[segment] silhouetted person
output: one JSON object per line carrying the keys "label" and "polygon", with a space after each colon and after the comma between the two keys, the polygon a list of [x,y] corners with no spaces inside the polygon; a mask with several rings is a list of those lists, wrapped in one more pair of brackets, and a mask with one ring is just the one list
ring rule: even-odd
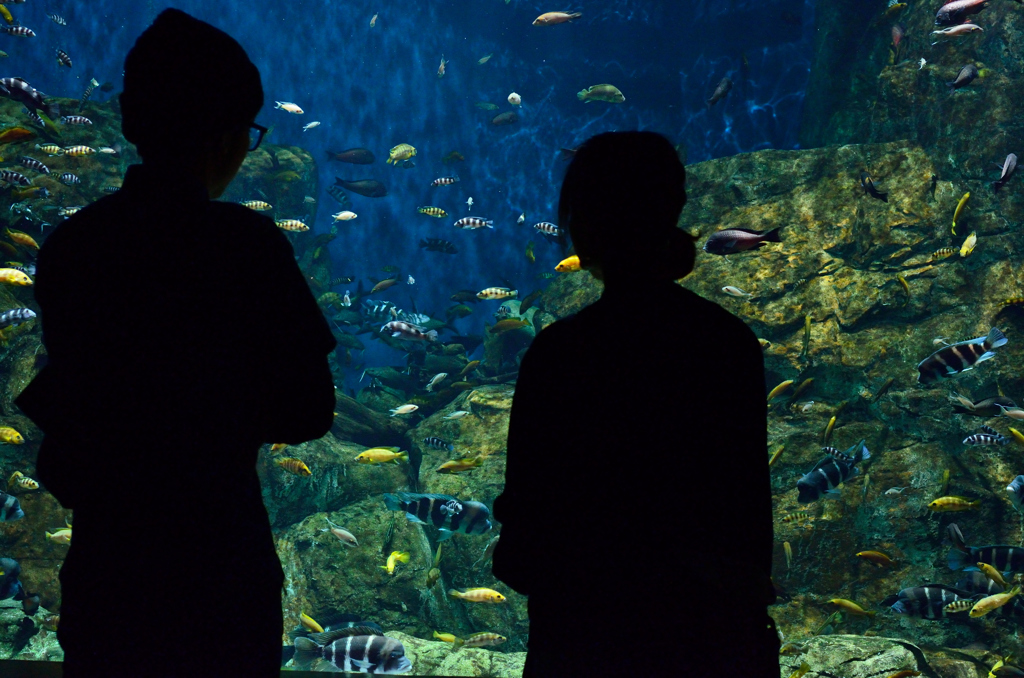
{"label": "silhouetted person", "polygon": [[686,201],[684,169],[670,143],[657,133],[605,133],[582,144],[569,167],[560,194],[559,224],[568,228],[581,263],[606,283],[601,300],[571,316],[540,332],[522,362],[511,413],[505,492],[495,501],[494,514],[503,529],[493,560],[494,575],[529,598],[530,632],[525,676],[637,676],[778,678],[778,639],[765,609],[775,598],[769,577],[773,535],[766,447],[766,411],[761,347],[751,330],[727,311],[672,282],[692,271],[696,252],[691,238],[675,224]]}
{"label": "silhouetted person", "polygon": [[58,638],[65,651],[65,676],[212,676],[277,677],[282,645],[281,590],[283,579],[254,466],[261,442],[298,443],[323,436],[331,425],[334,394],[326,356],[335,342],[297,265],[289,242],[273,221],[239,205],[216,202],[258,138],[250,140],[250,128],[264,100],[259,73],[238,43],[226,34],[177,10],[167,10],[141,35],[126,59],[121,103],[125,138],[136,144],[144,163],[129,168],[120,191],[85,208],[51,233],[39,253],[36,292],[49,363],[16,402],[44,430],[37,475],[65,508],[74,509],[73,540],[60,574],[62,599]]}

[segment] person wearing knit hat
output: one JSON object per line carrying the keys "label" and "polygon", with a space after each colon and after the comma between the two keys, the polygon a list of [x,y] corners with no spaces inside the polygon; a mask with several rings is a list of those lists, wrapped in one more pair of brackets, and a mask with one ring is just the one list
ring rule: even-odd
{"label": "person wearing knit hat", "polygon": [[[205,676],[263,678],[280,675],[282,631],[281,594],[283,579],[255,467],[262,443],[298,443],[322,437],[332,425],[335,396],[327,356],[336,343],[297,265],[288,239],[272,220],[240,205],[216,202],[266,131],[254,121],[264,101],[260,75],[239,44],[225,33],[178,10],[165,10],[139,38],[126,58],[121,103],[124,136],[137,147],[143,163],[128,168],[121,190],[82,209],[47,236],[38,255],[35,288],[48,362],[15,402],[43,430],[36,475],[65,509],[74,509],[74,538],[60,572],[61,594],[58,639],[65,653],[63,676],[117,678]],[[275,320],[253,328],[253,311],[274,309]]]}

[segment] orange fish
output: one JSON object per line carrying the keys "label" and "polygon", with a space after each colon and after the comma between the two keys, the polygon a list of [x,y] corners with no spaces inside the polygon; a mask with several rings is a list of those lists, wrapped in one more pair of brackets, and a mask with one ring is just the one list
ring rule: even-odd
{"label": "orange fish", "polygon": [[29,139],[35,136],[34,132],[28,129],[21,127],[11,127],[0,132],[0,144],[16,142]]}
{"label": "orange fish", "polygon": [[441,465],[437,470],[438,473],[449,474],[458,473],[466,471],[482,466],[484,458],[483,454],[475,457],[449,461]]}
{"label": "orange fish", "polygon": [[279,467],[292,474],[304,477],[313,475],[307,465],[299,459],[287,457],[279,459],[275,462]]}
{"label": "orange fish", "polygon": [[856,557],[862,558],[881,567],[893,566],[898,562],[892,559],[884,553],[877,551],[864,551],[856,554]]}
{"label": "orange fish", "polygon": [[8,228],[5,232],[9,239],[18,244],[35,250],[39,250],[39,245],[33,238],[26,233]]}
{"label": "orange fish", "polygon": [[385,290],[393,286],[398,283],[398,278],[394,278],[390,279],[386,279],[379,282],[373,287],[369,293],[370,294]]}
{"label": "orange fish", "polygon": [[553,25],[571,21],[582,16],[582,13],[570,13],[559,11],[554,12],[548,12],[541,15],[534,20],[533,25],[540,26]]}

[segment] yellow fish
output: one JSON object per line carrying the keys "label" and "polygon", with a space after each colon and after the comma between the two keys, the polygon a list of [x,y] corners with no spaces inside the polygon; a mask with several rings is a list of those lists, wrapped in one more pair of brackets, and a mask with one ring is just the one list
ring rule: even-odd
{"label": "yellow fish", "polygon": [[449,633],[439,633],[435,630],[433,633],[433,637],[438,639],[444,642],[453,643],[456,639],[456,635]]}
{"label": "yellow fish", "polygon": [[41,150],[49,155],[54,156],[59,156],[64,154],[64,149],[59,146],[55,144],[46,144],[42,145],[36,144],[35,149]]}
{"label": "yellow fish", "polygon": [[474,371],[481,364],[481,360],[473,360],[468,363],[458,375],[458,377],[462,377],[467,375]]}
{"label": "yellow fish", "polygon": [[25,442],[24,437],[17,431],[14,428],[3,426],[0,429],[0,442],[8,444],[12,444],[19,445]]}
{"label": "yellow fish", "polygon": [[1017,584],[1009,592],[994,594],[986,597],[978,601],[970,611],[969,616],[975,618],[983,616],[996,609],[1008,603],[1021,592],[1021,586]]}
{"label": "yellow fish", "polygon": [[529,326],[529,322],[521,319],[509,318],[499,321],[493,326],[489,330],[492,335],[502,334],[508,331],[518,329]]}
{"label": "yellow fish", "polygon": [[296,232],[301,232],[308,231],[309,227],[302,221],[297,219],[286,219],[284,220],[279,220],[275,222],[278,227],[284,230]]}
{"label": "yellow fish", "polygon": [[309,616],[304,613],[300,613],[299,620],[302,626],[311,632],[318,633],[323,633],[324,631],[321,625]]}
{"label": "yellow fish", "polygon": [[970,197],[970,193],[966,192],[959,201],[955,209],[952,222],[952,232],[955,236],[956,223],[965,207]]}
{"label": "yellow fish", "polygon": [[15,19],[9,10],[4,5],[0,5],[0,14],[8,24],[12,25],[15,23]]}
{"label": "yellow fish", "polygon": [[45,532],[46,538],[56,543],[65,545],[70,543],[72,534],[72,530],[69,528],[61,528],[52,533],[48,531]]}
{"label": "yellow fish", "polygon": [[94,154],[96,153],[95,149],[84,145],[77,145],[75,146],[64,148],[64,154],[73,157],[79,157]]}
{"label": "yellow fish", "polygon": [[265,201],[257,200],[250,200],[239,203],[243,206],[256,211],[266,211],[270,210],[274,207]]}
{"label": "yellow fish", "polygon": [[32,479],[26,476],[19,471],[15,471],[10,477],[8,481],[8,491],[10,491],[11,486],[15,485],[22,489],[29,490],[35,490],[39,488],[39,484]]}
{"label": "yellow fish", "polygon": [[534,252],[534,244],[531,240],[526,246],[525,255],[530,264],[534,264],[536,260]]}
{"label": "yellow fish", "polygon": [[441,465],[437,470],[438,473],[447,474],[459,473],[479,467],[483,465],[484,455],[479,455],[473,457],[448,461]]}
{"label": "yellow fish", "polygon": [[270,449],[270,453],[275,454],[285,449],[288,445],[284,443],[277,443],[272,445]]}
{"label": "yellow fish", "polygon": [[928,508],[937,512],[951,512],[971,510],[980,506],[980,500],[971,500],[961,496],[944,496],[936,499],[928,504]]}
{"label": "yellow fish", "polygon": [[872,611],[865,610],[857,604],[847,599],[836,598],[827,601],[843,609],[849,613],[856,616],[874,616],[876,613]]}
{"label": "yellow fish", "polygon": [[973,252],[976,246],[978,238],[976,232],[972,232],[964,242],[960,250],[960,256],[965,257]]}
{"label": "yellow fish", "polygon": [[9,239],[17,244],[36,250],[40,249],[38,243],[30,236],[26,233],[8,228],[5,232]]}
{"label": "yellow fish", "polygon": [[441,208],[433,206],[424,206],[416,208],[418,213],[437,218],[443,218],[448,216],[447,212]]}
{"label": "yellow fish", "polygon": [[389,157],[385,164],[395,164],[411,158],[417,155],[417,150],[412,146],[405,143],[394,146],[389,152]]}
{"label": "yellow fish", "polygon": [[478,299],[493,300],[516,298],[518,294],[518,290],[512,290],[508,288],[500,287],[490,287],[478,292],[476,296]]}
{"label": "yellow fish", "polygon": [[556,264],[555,271],[562,273],[574,272],[578,272],[582,270],[579,257],[577,255],[573,255]]}
{"label": "yellow fish", "polygon": [[785,380],[778,385],[769,393],[767,397],[767,401],[769,402],[783,393],[789,389],[793,384],[795,380]]}
{"label": "yellow fish", "polygon": [[801,678],[810,671],[811,667],[805,662],[802,662],[800,666],[792,673],[790,674],[789,678]]}
{"label": "yellow fish", "polygon": [[378,566],[382,569],[385,569],[389,575],[393,576],[397,563],[397,562],[408,563],[410,559],[409,553],[405,552],[393,551],[389,556],[387,560],[387,564],[383,566]]}
{"label": "yellow fish", "polygon": [[401,460],[407,460],[408,456],[406,452],[401,452],[399,447],[378,447],[365,450],[354,458],[357,462],[365,464],[380,464],[392,462],[397,463]]}
{"label": "yellow fish", "polygon": [[275,463],[280,467],[291,474],[306,477],[313,475],[306,464],[297,458],[286,457],[277,460]]}
{"label": "yellow fish", "polygon": [[986,563],[979,563],[976,564],[980,571],[984,573],[989,579],[1003,587],[1005,591],[1010,588],[1010,584],[1006,582],[1001,573],[991,565]]}
{"label": "yellow fish", "polygon": [[506,597],[494,590],[489,588],[471,588],[463,592],[453,589],[449,590],[449,596],[471,602],[492,603],[502,603],[506,601]]}

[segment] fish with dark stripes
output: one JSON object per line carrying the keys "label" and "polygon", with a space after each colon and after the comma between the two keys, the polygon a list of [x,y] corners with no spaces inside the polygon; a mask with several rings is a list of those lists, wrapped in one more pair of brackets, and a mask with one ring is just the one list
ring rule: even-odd
{"label": "fish with dark stripes", "polygon": [[994,429],[988,426],[981,426],[983,433],[970,435],[962,441],[964,445],[974,445],[978,446],[995,445],[1007,445],[1011,439],[1000,434]]}
{"label": "fish with dark stripes", "polygon": [[973,593],[945,585],[930,584],[923,586],[918,586],[901,589],[897,594],[884,600],[882,604],[890,606],[893,611],[899,614],[927,619],[938,619],[947,617],[951,613],[944,608],[951,603],[962,600],[970,600],[974,597]]}
{"label": "fish with dark stripes", "polygon": [[992,328],[986,336],[952,344],[937,351],[917,365],[919,373],[918,382],[924,384],[940,379],[949,379],[972,369],[980,363],[995,357],[994,349],[1004,346],[1008,341],[1004,334],[997,328]]}
{"label": "fish with dark stripes", "polygon": [[353,627],[302,637],[294,639],[295,662],[301,666],[307,665],[315,659],[321,658],[341,671],[391,675],[408,673],[412,667],[411,662],[405,655],[405,649],[401,642],[396,639],[387,637],[374,629],[366,627]]}
{"label": "fish with dark stripes", "polygon": [[410,521],[434,526],[440,530],[440,540],[446,540],[457,532],[468,535],[483,534],[491,529],[488,508],[480,502],[460,500],[448,495],[436,494],[389,493],[384,495],[385,505],[389,511],[404,511]]}
{"label": "fish with dark stripes", "polygon": [[24,517],[25,514],[20,505],[20,503],[16,497],[0,490],[0,522],[6,522],[18,520]]}
{"label": "fish with dark stripes", "polygon": [[27,156],[22,156],[19,161],[20,164],[28,168],[44,174],[50,174],[50,170],[45,164],[38,160]]}
{"label": "fish with dark stripes", "polygon": [[831,499],[837,499],[841,495],[838,486],[856,475],[859,471],[854,465],[859,461],[871,458],[863,439],[843,453],[833,448],[822,448],[827,456],[816,464],[814,468],[800,479],[797,484],[799,503],[810,503],[824,496]]}
{"label": "fish with dark stripes", "polygon": [[946,527],[947,540],[953,547],[948,555],[948,565],[951,570],[963,570],[969,572],[978,571],[977,563],[984,563],[992,566],[1001,572],[1024,572],[1024,548],[1008,545],[988,545],[977,547],[967,546],[962,532],[956,523],[952,523]]}

